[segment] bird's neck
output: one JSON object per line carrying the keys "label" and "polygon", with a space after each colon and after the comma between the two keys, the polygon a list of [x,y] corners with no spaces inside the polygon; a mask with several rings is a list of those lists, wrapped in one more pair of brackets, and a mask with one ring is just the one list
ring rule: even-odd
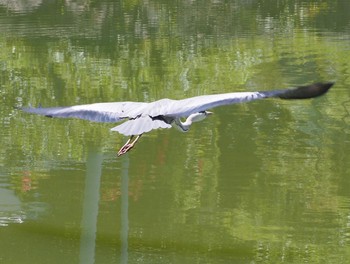
{"label": "bird's neck", "polygon": [[197,122],[203,120],[205,117],[206,116],[202,113],[196,113],[187,117],[186,121],[184,122],[181,121],[180,118],[176,118],[172,123],[172,126],[182,132],[187,132],[190,128],[193,122]]}
{"label": "bird's neck", "polygon": [[182,132],[187,132],[192,124],[192,121],[187,118],[185,122],[183,122],[178,118],[174,120],[171,125],[177,129],[178,130]]}

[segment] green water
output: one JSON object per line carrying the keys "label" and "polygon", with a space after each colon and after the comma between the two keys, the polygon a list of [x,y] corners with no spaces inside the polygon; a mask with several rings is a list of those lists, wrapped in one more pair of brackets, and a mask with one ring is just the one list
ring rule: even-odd
{"label": "green water", "polygon": [[[350,6],[346,1],[282,1],[0,1],[0,122],[0,263],[348,263],[350,256],[350,100],[349,96],[350,72],[349,20]],[[145,135],[130,153],[117,159],[116,153],[128,138],[109,130],[116,124],[103,124],[71,119],[52,119],[22,113],[17,107],[32,105],[57,106],[116,101],[150,101],[166,98],[180,99],[198,95],[229,92],[265,90],[308,84],[319,81],[337,81],[328,94],[315,100],[291,101],[266,100],[214,109],[214,115],[192,126],[187,134],[172,129],[153,131]]]}

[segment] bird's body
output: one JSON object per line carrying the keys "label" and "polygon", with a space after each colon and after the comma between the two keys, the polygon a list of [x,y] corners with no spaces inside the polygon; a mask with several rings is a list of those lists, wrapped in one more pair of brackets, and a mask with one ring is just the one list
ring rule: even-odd
{"label": "bird's body", "polygon": [[[77,118],[100,122],[115,122],[126,121],[121,124],[111,129],[131,138],[121,149],[118,153],[118,155],[124,154],[133,147],[141,135],[154,129],[175,127],[182,132],[188,131],[192,123],[202,120],[210,113],[206,110],[220,106],[251,101],[266,98],[295,99],[306,99],[316,97],[326,93],[333,83],[318,83],[310,85],[287,89],[255,92],[241,92],[199,96],[180,100],[164,99],[148,103],[142,102],[122,102],[100,103],[81,105],[66,107],[38,108],[22,108],[23,111],[50,117]],[[131,144],[130,142],[134,136],[138,136]],[[187,118],[185,122],[181,122],[181,118]]]}

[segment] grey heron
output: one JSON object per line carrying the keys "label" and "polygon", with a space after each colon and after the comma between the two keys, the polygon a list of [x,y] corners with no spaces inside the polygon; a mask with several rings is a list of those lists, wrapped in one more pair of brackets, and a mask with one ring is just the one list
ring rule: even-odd
{"label": "grey heron", "polygon": [[[148,103],[144,102],[112,102],[78,105],[66,107],[36,108],[30,107],[21,109],[26,112],[50,117],[71,118],[76,118],[99,122],[115,122],[126,121],[110,130],[115,131],[126,136],[130,136],[129,140],[124,144],[118,152],[118,156],[122,155],[132,149],[141,136],[141,135],[154,129],[175,127],[182,132],[187,132],[190,128],[193,122],[201,121],[212,113],[206,110],[221,106],[246,102],[255,100],[268,98],[291,99],[305,99],[317,97],[327,92],[333,86],[334,82],[316,83],[309,85],[292,88],[266,91],[250,92],[238,92],[198,96],[180,100],[164,99]],[[184,122],[180,118],[187,118]]]}

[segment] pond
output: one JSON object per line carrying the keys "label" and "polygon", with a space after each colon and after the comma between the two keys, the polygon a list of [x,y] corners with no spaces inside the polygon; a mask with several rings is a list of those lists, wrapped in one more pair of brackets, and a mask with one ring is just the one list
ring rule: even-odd
{"label": "pond", "polygon": [[[346,263],[350,257],[350,86],[349,5],[343,1],[261,1],[257,0],[245,1],[44,1],[0,1],[0,65],[1,69],[0,142],[0,235],[0,263]],[[57,119],[23,113],[19,108],[31,105],[48,107],[119,101],[149,102],[163,98],[181,99],[198,95],[279,89],[335,80],[335,86],[324,96],[310,100],[264,100],[215,108],[212,115],[203,121],[193,124],[189,132],[181,133],[173,129],[155,130],[144,135],[134,149],[124,156],[117,157],[117,150],[127,141],[126,137],[110,130],[115,123],[96,123],[75,119]]]}

